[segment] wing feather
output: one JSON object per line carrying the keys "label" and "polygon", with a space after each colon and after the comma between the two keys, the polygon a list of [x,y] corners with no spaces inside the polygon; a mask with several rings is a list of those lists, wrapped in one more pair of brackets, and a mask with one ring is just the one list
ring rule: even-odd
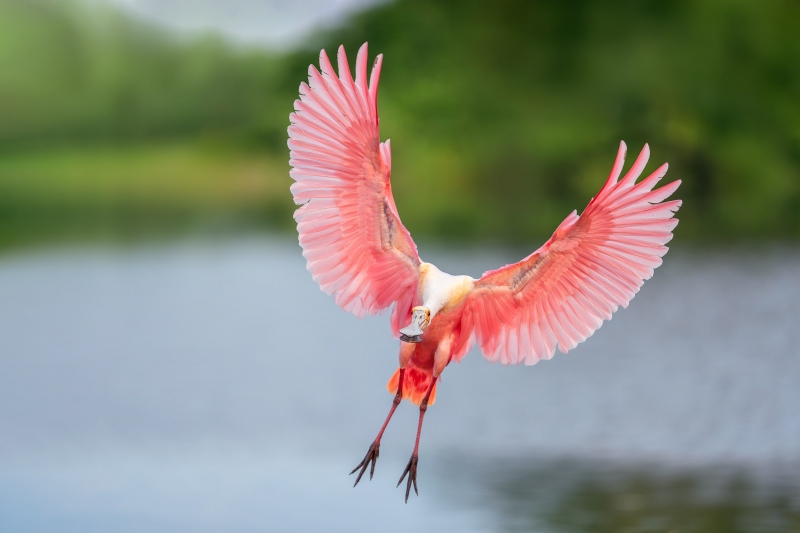
{"label": "wing feather", "polygon": [[391,155],[389,141],[380,142],[377,108],[377,93],[382,57],[378,56],[367,81],[367,45],[363,44],[357,56],[354,80],[343,47],[337,52],[338,76],[324,50],[320,54],[319,70],[311,64],[308,71],[309,81],[301,84],[289,125],[290,175],[295,181],[291,189],[295,202],[302,205],[295,213],[300,242],[308,269],[323,291],[334,296],[339,306],[359,316],[377,313],[395,304],[391,321],[396,332],[407,317],[413,304],[419,277],[420,261],[416,246],[400,220],[391,192]]}
{"label": "wing feather", "polygon": [[505,364],[521,363],[533,364],[542,359],[550,359],[557,349],[565,353],[590,336],[621,306],[626,307],[643,283],[661,263],[677,220],[673,216],[681,204],[680,200],[664,201],[678,189],[679,180],[654,189],[667,170],[666,163],[638,184],[638,179],[650,156],[647,144],[621,180],[626,145],[622,142],[609,178],[581,216],[573,212],[561,223],[552,237],[540,249],[521,261],[484,274],[465,301],[464,323],[470,325],[485,358]]}

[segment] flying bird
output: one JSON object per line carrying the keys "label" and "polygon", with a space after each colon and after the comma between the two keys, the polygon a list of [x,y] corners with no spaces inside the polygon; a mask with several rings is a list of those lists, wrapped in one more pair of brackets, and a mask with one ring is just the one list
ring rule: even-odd
{"label": "flying bird", "polygon": [[608,179],[580,216],[571,212],[542,247],[520,261],[483,274],[478,280],[466,275],[451,275],[420,259],[416,245],[400,219],[391,191],[391,150],[389,140],[380,142],[377,97],[383,55],[378,55],[367,78],[367,43],[359,49],[353,79],[343,46],[338,49],[338,76],[324,50],[320,53],[320,69],[310,65],[308,83],[301,84],[288,129],[293,198],[299,206],[294,215],[307,267],[324,292],[334,296],[337,305],[359,317],[392,308],[390,324],[399,341],[399,366],[386,385],[394,397],[389,414],[360,464],[350,474],[357,472],[356,486],[368,468],[372,479],[384,430],[402,399],[419,406],[419,421],[413,453],[397,485],[407,478],[405,496],[407,503],[412,485],[416,493],[420,435],[426,410],[435,401],[437,380],[447,365],[464,357],[476,341],[486,359],[504,364],[533,364],[552,357],[557,349],[565,353],[587,338],[621,306],[625,307],[659,264],[678,221],[673,216],[682,203],[678,200],[666,201],[680,185],[679,180],[654,189],[669,167],[665,164],[637,183],[650,155],[646,144],[629,171],[620,179],[627,147],[622,141]]}

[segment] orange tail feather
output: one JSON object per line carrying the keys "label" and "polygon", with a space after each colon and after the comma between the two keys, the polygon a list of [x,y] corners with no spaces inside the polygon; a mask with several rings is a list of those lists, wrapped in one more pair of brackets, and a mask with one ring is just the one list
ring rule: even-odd
{"label": "orange tail feather", "polygon": [[[433,378],[432,374],[419,369],[415,367],[406,367],[404,374],[403,385],[403,393],[402,398],[408,400],[415,405],[420,405],[426,394]],[[400,369],[398,368],[392,376],[387,384],[388,391],[394,395],[398,391],[399,375]],[[435,401],[438,382],[433,387],[430,397],[427,404],[432,406]]]}

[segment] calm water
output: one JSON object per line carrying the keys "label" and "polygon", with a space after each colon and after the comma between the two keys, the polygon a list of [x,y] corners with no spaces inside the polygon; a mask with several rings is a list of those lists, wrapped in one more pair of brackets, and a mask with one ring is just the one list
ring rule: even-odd
{"label": "calm water", "polygon": [[[390,335],[386,316],[359,320],[341,311],[311,280],[294,242],[253,239],[112,250],[83,248],[10,255],[0,257],[0,532],[396,531],[685,532],[800,531],[800,252],[782,249],[751,253],[672,253],[631,304],[575,351],[529,368],[487,364],[477,351],[447,370],[423,432],[419,478],[420,494],[405,504],[395,484],[413,447],[417,410],[404,404],[385,434],[375,478],[353,489],[348,472],[361,459],[392,402],[384,385],[395,368],[398,344]],[[475,275],[522,256],[495,250],[448,252],[422,247],[422,256],[451,272]]]}

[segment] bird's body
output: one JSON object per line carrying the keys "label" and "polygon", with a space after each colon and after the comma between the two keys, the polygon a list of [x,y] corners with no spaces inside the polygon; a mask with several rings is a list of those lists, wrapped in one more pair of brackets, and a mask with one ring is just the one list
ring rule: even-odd
{"label": "bird's body", "polygon": [[473,288],[475,280],[471,276],[461,275],[451,275],[440,270],[434,265],[430,263],[421,263],[420,268],[420,275],[418,292],[421,297],[423,306],[429,309],[431,313],[430,318],[432,327],[438,312],[446,312],[451,310],[463,301]]}
{"label": "bird's body", "polygon": [[368,84],[366,69],[366,43],[358,53],[355,80],[351,75],[343,47],[338,50],[339,73],[338,77],[323,50],[320,56],[321,72],[309,67],[309,84],[302,83],[289,129],[294,200],[302,206],[294,213],[307,266],[324,291],[334,296],[341,307],[359,316],[393,307],[390,321],[395,336],[400,338],[399,367],[387,385],[395,397],[390,413],[362,462],[356,485],[369,466],[372,477],[383,432],[398,404],[405,398],[421,408],[415,449],[401,480],[407,475],[406,502],[413,483],[415,490],[418,446],[424,413],[435,398],[437,379],[450,362],[460,360],[476,342],[487,359],[504,364],[532,364],[552,357],[557,349],[565,353],[590,336],[618,307],[626,305],[661,261],[678,220],[672,216],[682,203],[678,200],[665,201],[678,187],[680,180],[654,189],[667,170],[666,163],[637,183],[650,155],[647,144],[628,172],[620,180],[626,149],[622,142],[609,177],[581,215],[570,213],[543,246],[521,261],[483,274],[479,279],[448,274],[421,260],[410,234],[402,224],[391,193],[391,151],[389,141],[380,143],[377,109],[377,88],[383,56],[377,56]]}
{"label": "bird's body", "polygon": [[[463,304],[474,286],[474,279],[467,275],[454,276],[441,271],[435,265],[428,263],[421,263],[419,285],[417,292],[424,308],[430,310],[429,323],[420,342],[416,343],[401,342],[400,355],[400,366],[406,368],[405,386],[402,397],[417,405],[421,403],[434,376],[438,377],[451,360],[454,348],[458,345],[461,334],[460,326],[464,308]],[[391,379],[387,387],[393,394],[397,394],[399,369]],[[428,403],[432,404],[435,398],[435,386]]]}

